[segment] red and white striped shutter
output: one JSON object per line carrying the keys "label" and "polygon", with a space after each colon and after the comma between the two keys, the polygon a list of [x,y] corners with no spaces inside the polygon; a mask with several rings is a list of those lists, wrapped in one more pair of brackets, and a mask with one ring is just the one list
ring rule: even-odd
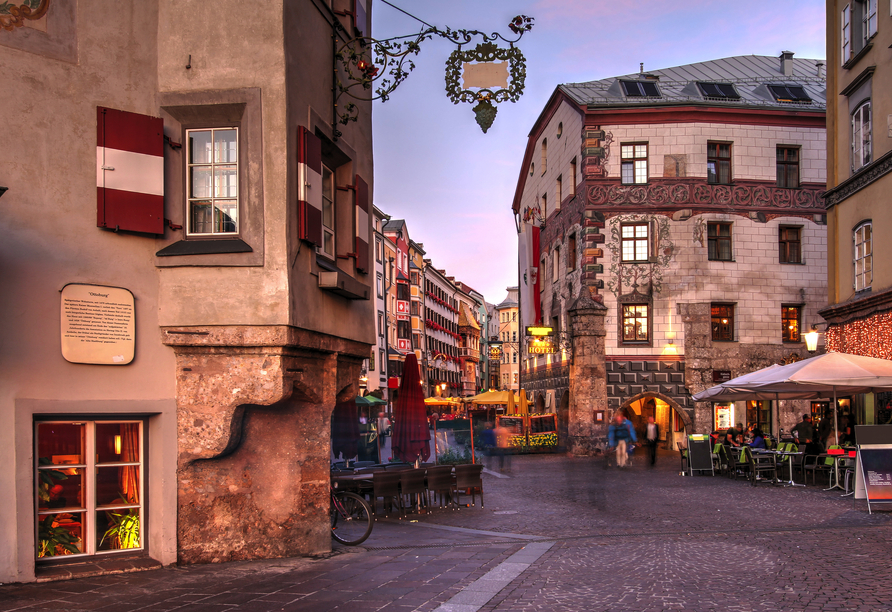
{"label": "red and white striped shutter", "polygon": [[97,226],[111,229],[158,234],[164,233],[164,177],[163,120],[159,118],[97,106]]}
{"label": "red and white striped shutter", "polygon": [[321,139],[301,125],[298,132],[298,225],[299,239],[309,242],[317,246],[321,246],[323,238],[322,221],[322,205],[323,207]]}
{"label": "red and white striped shutter", "polygon": [[356,270],[364,274],[369,274],[370,256],[369,223],[369,189],[367,184],[359,175],[355,175],[355,234]]}

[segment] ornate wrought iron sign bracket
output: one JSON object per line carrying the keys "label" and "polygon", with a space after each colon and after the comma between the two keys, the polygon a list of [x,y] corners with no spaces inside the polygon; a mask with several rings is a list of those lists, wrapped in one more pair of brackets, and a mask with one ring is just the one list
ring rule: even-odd
{"label": "ornate wrought iron sign bracket", "polygon": [[[519,14],[507,26],[517,37],[509,40],[498,33],[487,34],[474,30],[428,27],[417,34],[401,36],[380,40],[363,36],[342,40],[335,28],[335,114],[333,120],[333,132],[336,137],[340,135],[337,124],[345,125],[357,119],[358,109],[353,101],[341,105],[342,96],[365,101],[387,101],[393,92],[415,68],[413,57],[419,54],[423,42],[437,37],[447,40],[458,47],[449,57],[446,63],[446,94],[453,103],[463,102],[477,105],[473,108],[478,123],[485,133],[492,124],[497,112],[496,104],[507,101],[516,102],[522,95],[526,73],[525,58],[516,44],[533,25],[533,18]],[[479,38],[480,42],[470,49],[462,49]],[[498,46],[498,40],[508,44],[507,48]]]}

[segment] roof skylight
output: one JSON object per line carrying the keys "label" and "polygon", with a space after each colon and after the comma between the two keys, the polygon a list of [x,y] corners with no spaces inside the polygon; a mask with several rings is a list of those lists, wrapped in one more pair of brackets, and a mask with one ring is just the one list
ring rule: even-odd
{"label": "roof skylight", "polygon": [[778,102],[811,102],[812,100],[805,91],[803,87],[795,85],[768,85],[768,88]]}
{"label": "roof skylight", "polygon": [[625,97],[662,97],[656,83],[648,81],[632,81],[622,80],[621,83]]}
{"label": "roof skylight", "polygon": [[697,85],[704,97],[733,100],[739,100],[741,97],[732,84],[727,83],[697,82]]}

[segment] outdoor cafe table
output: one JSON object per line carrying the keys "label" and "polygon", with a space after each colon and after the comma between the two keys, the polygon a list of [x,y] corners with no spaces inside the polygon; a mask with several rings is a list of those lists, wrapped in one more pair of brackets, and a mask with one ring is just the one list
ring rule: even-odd
{"label": "outdoor cafe table", "polygon": [[817,455],[816,462],[823,459],[832,458],[834,462],[832,474],[834,478],[831,478],[831,486],[823,490],[830,491],[836,488],[844,490],[844,487],[840,484],[839,471],[839,464],[841,460],[855,457],[855,451],[846,449],[832,449],[831,451]]}
{"label": "outdoor cafe table", "polygon": [[[788,459],[787,464],[789,471],[789,481],[783,481],[776,477],[776,482],[785,486],[791,486],[795,487],[798,486],[805,487],[805,484],[795,483],[793,477],[793,464],[792,457],[796,456],[803,455],[803,451],[799,451],[795,452],[791,451],[787,451],[771,450],[773,451],[767,451],[774,455],[776,466],[778,465],[778,458],[780,457],[782,463],[784,457],[790,458]],[[777,468],[776,470],[776,476],[777,474]]]}

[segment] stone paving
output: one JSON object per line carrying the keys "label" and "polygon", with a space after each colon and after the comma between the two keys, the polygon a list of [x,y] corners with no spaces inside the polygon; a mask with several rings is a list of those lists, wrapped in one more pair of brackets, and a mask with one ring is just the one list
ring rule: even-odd
{"label": "stone paving", "polygon": [[632,469],[605,469],[603,459],[547,455],[514,457],[511,473],[484,475],[485,507],[439,510],[402,520],[380,519],[362,548],[335,547],[331,554],[318,557],[166,568],[161,570],[38,584],[0,586],[0,610],[119,611],[288,611],[311,610],[454,612],[560,610],[855,610],[892,612],[892,513],[867,513],[865,503],[814,487],[792,489],[705,476],[680,477],[677,454],[666,454],[653,470],[643,465],[642,456]]}

